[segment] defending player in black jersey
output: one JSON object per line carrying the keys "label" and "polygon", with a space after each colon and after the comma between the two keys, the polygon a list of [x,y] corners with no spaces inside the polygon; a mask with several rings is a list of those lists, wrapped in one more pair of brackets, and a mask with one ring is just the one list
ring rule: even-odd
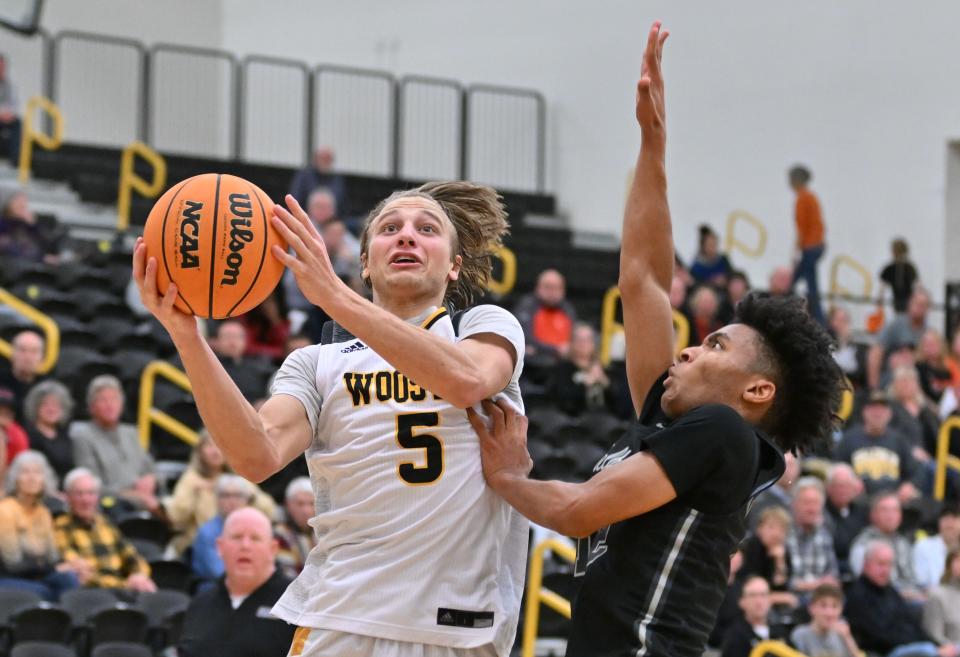
{"label": "defending player in black jersey", "polygon": [[751,498],[778,479],[784,469],[783,451],[807,449],[832,428],[842,377],[831,356],[829,336],[806,313],[800,300],[747,297],[739,306],[735,322],[708,336],[703,344],[685,349],[675,361],[669,299],[674,253],[666,191],[664,99],[661,58],[666,32],[655,22],[650,32],[637,91],[636,116],[641,128],[642,144],[624,218],[620,278],[627,346],[628,379],[639,420],[594,467],[594,476],[584,484],[528,480],[531,461],[525,447],[526,419],[505,408],[484,402],[494,424],[488,429],[475,414],[471,419],[481,438],[484,472],[490,486],[532,521],[579,539],[576,574],[584,579],[574,605],[567,657],[618,655],[692,657],[701,655],[726,586],[729,557],[745,533],[744,513]]}

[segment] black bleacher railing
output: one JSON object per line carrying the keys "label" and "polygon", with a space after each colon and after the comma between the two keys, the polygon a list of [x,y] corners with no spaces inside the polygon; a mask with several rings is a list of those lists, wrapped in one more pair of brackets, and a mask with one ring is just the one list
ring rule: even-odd
{"label": "black bleacher railing", "polygon": [[42,30],[32,37],[11,36],[8,46],[16,82],[27,92],[41,91],[64,109],[69,118],[68,143],[120,148],[136,138],[163,152],[206,158],[283,166],[299,166],[308,161],[313,148],[324,143],[336,149],[339,170],[356,174],[408,179],[467,178],[517,192],[544,193],[546,185],[546,101],[538,91],[490,85],[463,85],[459,82],[422,76],[397,77],[389,72],[322,64],[313,67],[302,61],[251,55],[239,61],[233,54],[218,50],[160,43],[149,46],[134,40],[71,30],[52,35]]}

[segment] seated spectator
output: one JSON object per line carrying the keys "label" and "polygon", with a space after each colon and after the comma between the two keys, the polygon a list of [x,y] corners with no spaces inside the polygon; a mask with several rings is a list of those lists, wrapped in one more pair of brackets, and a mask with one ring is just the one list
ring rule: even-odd
{"label": "seated spectator", "polygon": [[339,219],[332,219],[323,226],[321,233],[335,273],[340,278],[353,289],[362,293],[363,285],[361,278],[361,262],[359,252],[359,246],[355,239],[347,240],[353,237],[348,231],[344,222]]}
{"label": "seated spectator", "polygon": [[41,453],[29,450],[18,455],[7,472],[5,489],[7,497],[0,501],[0,587],[32,591],[48,601],[57,601],[62,593],[78,586],[77,572],[84,570],[84,563],[76,561],[66,562],[61,559],[55,540],[53,520],[49,510],[42,503],[44,496],[56,490],[55,476]]}
{"label": "seated spectator", "polygon": [[69,434],[73,442],[74,460],[77,466],[86,468],[101,480],[103,494],[124,500],[135,508],[157,512],[161,510],[156,494],[156,479],[153,460],[141,445],[137,431],[134,426],[120,422],[124,404],[124,396],[120,382],[115,376],[102,375],[94,378],[87,387],[87,403],[91,419],[87,421],[75,421],[70,424]]}
{"label": "seated spectator", "polygon": [[309,477],[297,477],[287,487],[285,497],[285,521],[274,526],[274,533],[279,543],[278,563],[285,574],[294,579],[301,571],[310,552],[317,543],[316,531],[308,523],[316,515],[315,499]]}
{"label": "seated spectator", "polygon": [[905,436],[889,427],[892,415],[888,394],[880,390],[873,390],[862,408],[863,424],[847,429],[835,451],[834,459],[851,464],[854,470],[863,481],[868,494],[886,490],[896,490],[901,501],[908,501],[919,496],[918,485],[924,473],[916,467],[911,445]]}
{"label": "seated spectator", "polygon": [[774,269],[769,278],[769,283],[767,293],[771,296],[789,296],[793,294],[793,268],[782,266]]}
{"label": "seated spectator", "polygon": [[28,329],[16,334],[11,342],[12,347],[9,364],[0,365],[0,388],[5,388],[13,391],[16,416],[17,422],[22,422],[24,418],[23,411],[23,404],[27,394],[32,386],[36,385],[43,378],[39,373],[39,369],[43,361],[44,353],[44,339],[35,331]]}
{"label": "seated spectator", "polygon": [[702,285],[693,292],[690,302],[690,317],[691,321],[690,332],[690,345],[700,345],[706,337],[723,326],[718,318],[719,302],[717,294],[710,286]]}
{"label": "seated spectator", "polygon": [[216,542],[224,564],[224,575],[214,586],[196,595],[186,613],[183,628],[177,648],[178,657],[263,657],[274,655],[299,654],[291,649],[296,627],[272,616],[270,610],[292,581],[274,566],[278,548],[271,534],[270,521],[258,510],[250,508],[235,511],[227,518],[222,534]]}
{"label": "seated spectator", "polygon": [[864,506],[857,501],[864,488],[862,480],[858,477],[850,465],[845,463],[835,463],[827,470],[826,489],[827,498],[825,506],[827,515],[826,523],[831,533],[841,575],[845,579],[850,572],[849,565],[849,555],[850,547],[855,538],[869,524],[868,513]]}
{"label": "seated spectator", "polygon": [[879,277],[881,283],[878,304],[882,305],[884,301],[884,294],[887,287],[891,290],[894,312],[899,315],[907,312],[909,300],[915,286],[919,280],[919,276],[915,267],[909,258],[909,246],[903,238],[896,238],[890,244],[892,261],[881,270]]}
{"label": "seated spectator", "polygon": [[960,327],[954,327],[953,337],[950,341],[950,347],[949,352],[946,357],[946,364],[951,373],[951,386],[960,386]]}
{"label": "seated spectator", "polygon": [[344,176],[332,172],[335,155],[333,149],[327,146],[322,146],[315,151],[310,165],[299,170],[295,175],[291,183],[290,192],[304,208],[310,207],[309,198],[311,193],[320,188],[325,188],[335,201],[335,208],[339,210],[341,216],[347,216],[349,212],[347,190]]}
{"label": "seated spectator", "polygon": [[883,541],[894,550],[895,559],[891,582],[901,594],[912,599],[922,599],[922,595],[918,589],[913,570],[911,542],[899,532],[903,516],[900,501],[893,492],[875,494],[871,504],[870,523],[856,538],[851,546],[850,555],[850,564],[853,574],[858,576],[863,572],[865,555],[868,546],[877,541]]}
{"label": "seated spectator", "polygon": [[905,314],[898,315],[890,322],[886,324],[879,335],[876,343],[872,346],[868,355],[868,386],[873,389],[883,384],[882,376],[886,370],[887,362],[892,351],[905,346],[912,348],[919,344],[927,327],[927,318],[930,306],[929,294],[921,286],[916,286],[910,297]]}
{"label": "seated spectator", "polygon": [[217,514],[198,529],[192,548],[191,564],[194,574],[199,578],[210,581],[223,576],[224,565],[217,549],[217,539],[222,534],[225,520],[231,512],[250,505],[254,497],[253,484],[235,474],[223,474],[218,477],[215,488],[217,503]]}
{"label": "seated spectator", "polygon": [[960,646],[960,549],[952,548],[944,560],[944,573],[939,585],[932,589],[923,610],[923,627],[932,640],[940,645],[951,644],[955,646]]}
{"label": "seated spectator", "polygon": [[893,370],[887,393],[891,401],[892,416],[890,427],[898,431],[908,439],[912,449],[912,455],[920,467],[929,464],[932,474],[931,454],[935,453],[938,432],[940,423],[934,406],[927,399],[922,392],[916,367],[902,366]]}
{"label": "seated spectator", "polygon": [[[193,543],[198,529],[217,515],[217,499],[215,488],[219,476],[231,472],[219,447],[213,441],[208,431],[202,429],[197,444],[193,447],[189,463],[177,482],[172,495],[166,504],[167,515],[174,529],[181,533],[173,539],[172,544],[175,550],[180,554]],[[272,498],[254,485],[250,484],[255,489],[254,506],[270,517],[275,514],[276,506]]]}
{"label": "seated spectator", "polygon": [[46,380],[33,387],[27,395],[24,404],[24,411],[30,448],[43,453],[59,478],[63,479],[74,466],[73,445],[66,428],[73,408],[73,400],[66,386],[54,380]]}
{"label": "seated spectator", "polygon": [[935,328],[930,328],[925,331],[917,348],[916,358],[916,367],[919,377],[920,384],[924,394],[931,402],[939,402],[946,390],[954,384],[954,380],[960,372],[955,372],[949,359],[947,347],[942,335]]}
{"label": "seated spectator", "polygon": [[709,225],[703,224],[699,228],[699,246],[690,268],[690,273],[696,282],[700,284],[706,284],[719,289],[726,287],[728,278],[733,270],[726,255],[720,252],[719,245],[719,237]]}
{"label": "seated spectator", "polygon": [[721,325],[726,325],[733,322],[736,307],[739,303],[749,292],[751,288],[749,280],[744,272],[738,271],[732,271],[728,279],[724,297],[721,303],[718,317]]}
{"label": "seated spectator", "polygon": [[862,388],[866,383],[866,365],[868,348],[866,344],[854,343],[852,339],[851,319],[848,311],[840,306],[833,306],[829,312],[827,318],[829,331],[835,340],[837,346],[833,353],[835,359],[842,370],[855,388]]}
{"label": "seated spectator", "polygon": [[523,328],[526,340],[526,354],[534,363],[541,366],[553,364],[568,351],[576,318],[574,307],[565,299],[565,279],[557,270],[548,269],[539,274],[534,292],[521,298],[514,309],[514,313]]}
{"label": "seated spectator", "polygon": [[13,167],[17,167],[19,163],[21,136],[21,126],[19,100],[16,89],[7,72],[7,60],[5,55],[0,52],[0,148]]}
{"label": "seated spectator", "polygon": [[263,363],[247,355],[248,338],[245,324],[237,319],[226,319],[217,325],[215,337],[210,340],[211,347],[224,367],[227,373],[237,386],[246,400],[253,402],[266,396],[266,369]]}
{"label": "seated spectator", "polygon": [[800,465],[796,457],[792,453],[788,452],[784,454],[785,460],[785,472],[776,483],[756,497],[748,513],[747,519],[748,529],[752,531],[756,529],[761,515],[766,509],[772,506],[778,507],[788,512],[792,503],[792,492],[794,484],[797,480],[800,472]]}
{"label": "seated spectator", "polygon": [[0,256],[17,258],[50,264],[59,263],[57,236],[44,228],[38,221],[30,208],[26,192],[21,190],[11,191],[0,191]]}
{"label": "seated spectator", "polygon": [[286,339],[290,332],[290,323],[287,317],[287,311],[282,290],[278,288],[261,304],[239,318],[246,330],[247,334],[246,356],[261,356],[277,362],[282,358]]}
{"label": "seated spectator", "polygon": [[0,387],[0,426],[4,431],[5,439],[6,464],[10,465],[17,455],[29,449],[29,440],[27,432],[15,419],[14,397],[12,391]]}
{"label": "seated spectator", "polygon": [[913,546],[913,561],[914,573],[917,585],[923,591],[928,591],[941,582],[948,553],[960,549],[960,507],[955,503],[947,503],[941,509],[938,520],[938,533],[920,540]]}
{"label": "seated spectator", "polygon": [[876,539],[868,544],[864,552],[863,573],[848,590],[844,613],[859,647],[864,651],[895,657],[917,656],[942,657],[955,657],[956,652],[950,645],[938,646],[925,631],[908,603],[891,583],[891,575],[894,569],[895,559],[894,550],[889,543]]}
{"label": "seated spectator", "polygon": [[767,581],[770,591],[770,603],[780,611],[787,612],[797,606],[798,600],[788,589],[791,578],[791,559],[786,542],[787,535],[790,529],[791,519],[788,512],[778,507],[771,507],[763,511],[754,534],[747,539],[743,546],[744,557],[742,571],[744,575],[759,575]]}
{"label": "seated spectator", "polygon": [[578,415],[588,410],[610,410],[613,404],[611,382],[599,360],[596,332],[587,324],[579,323],[574,327],[570,350],[566,358],[561,359],[551,371],[547,386],[546,395],[557,407],[571,415]]}
{"label": "seated spectator", "polygon": [[825,496],[824,487],[820,480],[814,477],[802,477],[794,487],[793,500],[793,522],[787,535],[786,545],[790,560],[790,591],[805,598],[823,584],[837,585],[839,581],[839,570],[832,537],[824,522],[824,512]]}
{"label": "seated spectator", "polygon": [[786,638],[786,633],[783,627],[770,623],[768,617],[771,607],[770,591],[767,581],[762,577],[754,575],[746,578],[741,589],[740,606],[743,613],[742,617],[734,622],[728,629],[723,642],[721,657],[748,657],[755,646],[762,641]]}
{"label": "seated spectator", "polygon": [[150,567],[136,549],[104,515],[99,512],[100,481],[86,468],[76,468],[68,473],[64,480],[63,487],[67,497],[69,511],[55,520],[55,530],[58,549],[67,561],[83,561],[87,567],[79,573],[80,583],[87,587],[117,589],[139,592],[152,592],[158,590],[150,575]]}
{"label": "seated spectator", "polygon": [[842,590],[835,584],[823,583],[813,590],[811,600],[808,606],[811,622],[794,628],[790,637],[791,642],[795,648],[806,655],[837,657],[860,657],[860,651],[851,633],[849,625],[842,617],[844,599]]}

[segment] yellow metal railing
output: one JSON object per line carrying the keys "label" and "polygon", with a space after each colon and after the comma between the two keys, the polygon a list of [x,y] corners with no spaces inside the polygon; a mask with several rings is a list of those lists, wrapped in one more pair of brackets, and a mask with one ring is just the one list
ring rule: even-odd
{"label": "yellow metal railing", "polygon": [[673,323],[675,331],[675,354],[678,354],[689,345],[690,339],[690,323],[686,316],[674,308],[673,313]]}
{"label": "yellow metal railing", "polygon": [[[618,286],[613,286],[606,291],[602,304],[601,320],[600,355],[601,363],[605,366],[609,364],[611,359],[611,346],[614,337],[625,330],[623,325],[616,320],[617,309],[621,298]],[[686,317],[680,312],[673,310],[673,321],[675,332],[675,353],[679,353],[689,345],[690,335],[690,324]]]}
{"label": "yellow metal railing", "polygon": [[148,364],[141,375],[140,394],[138,408],[138,429],[140,441],[145,450],[149,447],[151,425],[156,424],[184,442],[192,446],[198,442],[199,434],[191,428],[168,414],[154,407],[153,401],[156,379],[160,376],[188,392],[192,393],[192,385],[184,372],[166,362],[157,360]]}
{"label": "yellow metal railing", "polygon": [[934,488],[934,498],[939,501],[943,501],[946,490],[946,476],[948,467],[960,471],[960,458],[952,455],[949,450],[952,431],[960,428],[960,416],[950,416],[942,423],[938,434]]}
{"label": "yellow metal railing", "polygon": [[576,558],[576,552],[574,548],[556,539],[546,539],[536,546],[531,556],[529,571],[521,657],[533,657],[539,622],[540,604],[545,605],[568,619],[571,617],[571,603],[560,595],[542,587],[544,558],[545,554],[548,550],[573,563]]}
{"label": "yellow metal railing", "polygon": [[[34,143],[46,150],[55,150],[61,146],[63,134],[63,118],[58,106],[49,99],[43,96],[33,96],[28,100],[23,119],[23,124],[19,162],[19,182],[24,185],[29,179],[32,161]],[[35,129],[35,116],[38,108],[51,118],[53,131],[50,135]]]}
{"label": "yellow metal railing", "polygon": [[[6,305],[19,314],[25,317],[41,328],[44,334],[45,354],[38,370],[39,374],[45,374],[51,371],[57,363],[60,349],[60,333],[58,325],[49,317],[4,289],[0,287],[0,305]],[[0,338],[0,355],[10,359],[12,352],[12,344]]]}
{"label": "yellow metal railing", "polygon": [[[167,169],[165,160],[162,156],[142,142],[134,141],[126,146],[122,152],[117,209],[117,231],[125,231],[129,225],[130,211],[133,190],[148,199],[158,196],[166,186]],[[138,176],[134,170],[135,159],[138,155],[153,167],[153,180],[149,182]]]}
{"label": "yellow metal railing", "polygon": [[[753,258],[759,258],[764,254],[767,243],[767,230],[760,220],[745,210],[739,209],[733,211],[728,215],[726,228],[725,251],[729,256],[735,249]],[[744,222],[753,226],[757,234],[756,244],[751,245],[739,240],[736,236],[735,226],[740,222]]]}
{"label": "yellow metal railing", "polygon": [[[831,263],[830,272],[830,285],[829,289],[831,297],[836,298],[846,295],[860,296],[867,299],[871,296],[873,283],[872,274],[858,261],[850,256],[842,255],[835,256]],[[862,288],[859,292],[851,290],[842,284],[839,277],[841,269],[844,266],[851,269],[859,275],[863,282]]]}
{"label": "yellow metal railing", "polygon": [[750,652],[748,657],[763,657],[766,655],[771,654],[777,657],[807,657],[806,655],[790,647],[781,641],[771,640],[768,640],[759,642]]}
{"label": "yellow metal railing", "polygon": [[501,296],[505,296],[513,290],[516,282],[517,264],[516,255],[512,250],[505,246],[500,246],[494,254],[502,263],[502,277],[499,281],[491,279],[488,284],[488,290],[494,294]]}

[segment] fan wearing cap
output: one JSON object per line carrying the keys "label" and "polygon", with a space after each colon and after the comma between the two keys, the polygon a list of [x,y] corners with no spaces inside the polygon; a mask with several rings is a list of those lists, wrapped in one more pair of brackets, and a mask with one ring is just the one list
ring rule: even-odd
{"label": "fan wearing cap", "polygon": [[838,445],[834,456],[835,460],[849,463],[864,482],[867,493],[872,495],[877,492],[894,489],[903,503],[919,496],[918,483],[922,473],[912,454],[912,447],[906,437],[889,426],[892,415],[889,398],[883,390],[873,390],[862,408],[862,424],[858,424],[847,430]]}
{"label": "fan wearing cap", "polygon": [[25,429],[16,422],[15,413],[15,397],[13,391],[7,388],[0,388],[0,436],[4,441],[6,456],[5,465],[9,465],[18,454],[29,448],[29,440]]}

